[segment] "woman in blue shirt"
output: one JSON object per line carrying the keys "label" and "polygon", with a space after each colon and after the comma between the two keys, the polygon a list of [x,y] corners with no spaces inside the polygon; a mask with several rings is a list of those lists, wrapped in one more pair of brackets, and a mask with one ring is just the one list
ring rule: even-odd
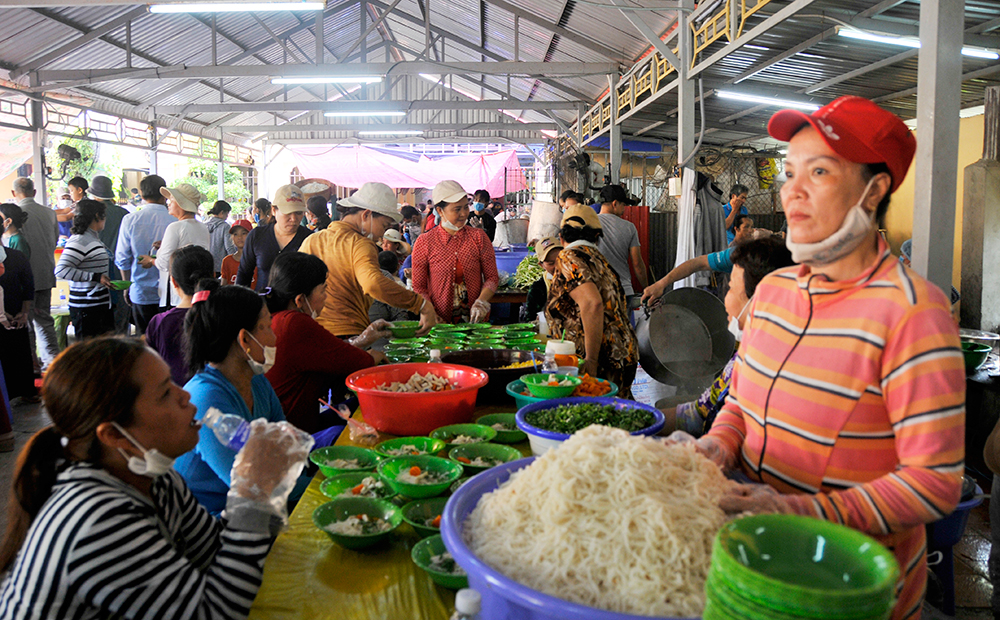
{"label": "woman in blue shirt", "polygon": [[[191,401],[197,408],[196,419],[201,420],[207,411],[213,407],[224,413],[238,415],[247,420],[262,418],[272,422],[285,420],[280,401],[264,374],[274,363],[276,339],[271,327],[271,316],[261,297],[251,290],[241,286],[221,286],[217,279],[204,279],[199,282],[184,323],[187,361],[194,376],[184,387],[191,394]],[[231,482],[230,476],[236,452],[220,443],[209,428],[202,427],[194,450],[177,459],[175,466],[199,502],[213,514],[219,514],[225,506],[226,498]],[[297,500],[308,484],[308,478],[303,476],[288,500],[290,505]]]}

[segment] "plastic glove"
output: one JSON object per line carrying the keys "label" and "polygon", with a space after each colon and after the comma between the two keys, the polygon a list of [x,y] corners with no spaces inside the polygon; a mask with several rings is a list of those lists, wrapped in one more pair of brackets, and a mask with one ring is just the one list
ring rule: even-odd
{"label": "plastic glove", "polygon": [[721,509],[727,514],[734,515],[746,512],[757,514],[770,513],[789,514],[793,512],[790,506],[780,493],[770,486],[765,484],[739,484],[733,483],[725,490],[719,504]]}
{"label": "plastic glove", "polygon": [[728,453],[724,448],[720,441],[710,436],[704,436],[700,438],[696,438],[686,432],[681,430],[676,430],[664,439],[664,442],[671,443],[693,444],[694,448],[701,454],[717,465],[724,472],[729,471],[735,467],[735,456]]}
{"label": "plastic glove", "polygon": [[427,334],[437,323],[442,322],[438,317],[434,306],[425,297],[420,312],[420,326],[416,333],[417,336],[421,336]]}
{"label": "plastic glove", "polygon": [[251,505],[253,509],[266,511],[280,519],[282,523],[287,522],[287,498],[294,487],[307,459],[314,442],[313,437],[285,421],[275,423],[259,418],[251,422],[251,432],[244,447],[237,453],[231,473],[231,484],[227,499],[227,511],[233,511]]}
{"label": "plastic glove", "polygon": [[351,343],[355,346],[362,349],[367,349],[373,343],[381,338],[392,336],[388,328],[392,324],[384,319],[378,319],[367,327],[360,335],[353,339]]}
{"label": "plastic glove", "polygon": [[486,321],[489,317],[491,309],[491,305],[487,302],[481,299],[477,299],[473,304],[470,310],[470,323],[481,323]]}

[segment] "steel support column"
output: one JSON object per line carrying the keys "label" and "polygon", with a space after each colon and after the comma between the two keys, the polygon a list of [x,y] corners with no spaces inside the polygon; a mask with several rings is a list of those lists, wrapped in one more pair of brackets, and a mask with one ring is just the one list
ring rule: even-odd
{"label": "steel support column", "polygon": [[619,182],[622,159],[622,137],[621,126],[618,121],[617,89],[619,77],[617,72],[608,76],[610,89],[611,109],[611,119],[609,139],[609,147],[610,151],[608,168],[612,183],[616,184]]}
{"label": "steel support column", "polygon": [[[32,134],[32,174],[36,191],[35,201],[47,206],[44,158],[44,104],[43,100],[32,98],[29,103],[30,107]],[[35,84],[38,79],[33,73],[30,78],[30,83]]]}
{"label": "steel support column", "polygon": [[[679,11],[678,38],[680,61],[680,67],[678,71],[678,129],[677,160],[679,164],[690,156],[694,148],[695,142],[695,125],[694,121],[695,107],[695,83],[689,76],[691,69],[692,45],[692,35],[689,25],[690,13],[685,10]],[[684,0],[684,9],[693,9],[693,2],[689,0]]]}
{"label": "steel support column", "polygon": [[149,141],[152,146],[149,152],[149,174],[152,175],[158,174],[157,152],[159,143],[155,123],[150,123],[149,128]]}
{"label": "steel support column", "polygon": [[964,0],[923,0],[920,4],[920,36],[922,44],[918,63],[917,147],[915,170],[915,187],[912,265],[917,272],[925,276],[949,294],[952,278],[957,172],[961,76],[962,72],[961,49],[963,41]]}

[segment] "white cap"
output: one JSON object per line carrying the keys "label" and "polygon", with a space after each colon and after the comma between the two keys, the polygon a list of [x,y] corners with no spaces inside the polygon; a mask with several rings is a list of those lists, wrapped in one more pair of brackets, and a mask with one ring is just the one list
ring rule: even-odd
{"label": "white cap", "polygon": [[353,195],[339,200],[338,204],[348,207],[355,207],[371,211],[392,218],[394,222],[400,222],[402,217],[397,208],[397,201],[395,193],[387,184],[376,182],[365,182]]}
{"label": "white cap", "polygon": [[456,593],[455,600],[455,608],[458,613],[469,615],[473,615],[478,614],[481,610],[481,594],[476,590],[467,588],[461,589]]}
{"label": "white cap", "polygon": [[462,198],[467,197],[467,193],[457,181],[451,180],[446,180],[438,183],[432,190],[432,199],[435,205],[439,203],[452,203],[460,201]]}

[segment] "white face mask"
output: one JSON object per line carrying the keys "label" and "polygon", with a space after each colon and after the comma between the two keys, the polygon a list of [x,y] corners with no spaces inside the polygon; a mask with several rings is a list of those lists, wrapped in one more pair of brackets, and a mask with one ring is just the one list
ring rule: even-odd
{"label": "white face mask", "polygon": [[263,363],[258,362],[251,357],[247,352],[247,361],[255,376],[256,375],[266,374],[275,364],[276,352],[276,347],[263,345],[258,341],[247,331],[248,336],[263,349],[265,360]]}
{"label": "white face mask", "polygon": [[317,319],[319,315],[319,313],[313,310],[307,298],[304,298],[305,304],[309,311],[309,313],[312,319]]}
{"label": "white face mask", "polygon": [[441,225],[447,230],[453,232],[457,232],[463,228],[467,222],[463,222],[460,226],[458,226],[452,223],[445,218],[441,217]]}
{"label": "white face mask", "polygon": [[154,478],[164,474],[172,468],[174,460],[155,449],[148,450],[138,442],[118,424],[113,422],[113,426],[131,443],[143,453],[143,458],[130,455],[119,447],[119,452],[127,461],[127,466],[130,471],[138,475]]}
{"label": "white face mask", "polygon": [[797,243],[793,241],[790,228],[786,240],[786,247],[790,250],[794,262],[811,266],[820,266],[832,263],[846,256],[856,249],[864,240],[868,236],[874,225],[874,213],[869,214],[862,205],[874,180],[874,176],[867,184],[863,193],[857,202],[848,212],[840,228],[828,238],[816,243]]}
{"label": "white face mask", "polygon": [[728,329],[734,336],[736,341],[741,342],[743,335],[743,331],[739,324],[739,320],[746,311],[750,304],[750,299],[741,310],[737,317],[730,318]]}
{"label": "white face mask", "polygon": [[60,209],[64,209],[73,207],[74,203],[71,199],[60,199],[58,202],[58,206]]}

